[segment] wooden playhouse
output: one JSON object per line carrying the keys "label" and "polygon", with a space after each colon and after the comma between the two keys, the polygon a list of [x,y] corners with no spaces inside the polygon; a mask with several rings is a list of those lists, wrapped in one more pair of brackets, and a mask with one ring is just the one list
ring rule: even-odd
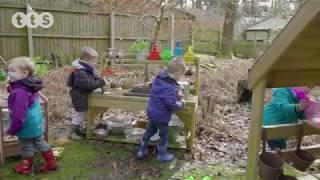
{"label": "wooden playhouse", "polygon": [[[262,129],[265,130],[266,139],[284,138],[288,138],[296,136],[298,124],[282,125],[276,126],[262,127],[263,112],[265,91],[266,88],[285,87],[310,86],[315,86],[320,85],[320,0],[307,0],[304,5],[296,15],[292,19],[285,28],[274,41],[272,45],[257,61],[249,71],[249,87],[253,90],[252,105],[252,110],[248,146],[248,155],[246,177],[245,179],[250,180],[258,179],[257,172],[258,172],[260,145],[262,134]],[[303,130],[303,135],[320,134],[320,130],[314,128],[304,121],[302,124]],[[320,155],[320,146],[313,146],[311,147],[302,147],[313,154]],[[291,151],[286,150],[283,154]]]}

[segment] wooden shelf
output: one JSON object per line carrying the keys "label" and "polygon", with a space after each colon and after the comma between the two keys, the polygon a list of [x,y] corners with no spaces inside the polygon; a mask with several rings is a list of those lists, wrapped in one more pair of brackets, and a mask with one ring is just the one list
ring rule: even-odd
{"label": "wooden shelf", "polygon": [[[161,60],[144,60],[128,59],[113,59],[114,62],[120,62],[118,63],[114,63],[117,64],[166,64],[169,62],[164,62]],[[189,64],[193,65],[197,64],[197,59],[199,58],[195,58],[195,61],[191,63],[186,63]]]}

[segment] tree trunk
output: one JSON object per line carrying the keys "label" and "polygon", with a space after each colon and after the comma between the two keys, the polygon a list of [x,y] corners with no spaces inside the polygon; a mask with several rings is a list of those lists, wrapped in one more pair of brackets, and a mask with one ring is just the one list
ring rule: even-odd
{"label": "tree trunk", "polygon": [[159,33],[161,28],[161,24],[163,20],[164,10],[165,6],[163,4],[160,8],[160,15],[158,19],[157,17],[157,20],[155,30],[154,38],[153,39],[155,43],[158,39]]}
{"label": "tree trunk", "polygon": [[232,58],[232,46],[234,35],[234,26],[235,24],[237,11],[238,5],[239,0],[229,0],[227,3],[223,31],[222,47],[221,52],[223,56],[228,58]]}
{"label": "tree trunk", "polygon": [[251,0],[251,16],[254,17],[256,16],[256,14],[255,7],[256,9],[256,4],[255,0]]}
{"label": "tree trunk", "polygon": [[202,0],[196,0],[196,4],[195,4],[197,9],[202,9],[201,3],[202,5]]}

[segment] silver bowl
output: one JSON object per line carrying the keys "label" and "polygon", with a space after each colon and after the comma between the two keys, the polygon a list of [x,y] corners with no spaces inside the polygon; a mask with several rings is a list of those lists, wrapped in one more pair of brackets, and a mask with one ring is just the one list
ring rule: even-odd
{"label": "silver bowl", "polygon": [[140,140],[143,135],[145,131],[145,129],[139,128],[130,128],[125,130],[126,138],[129,139],[134,140],[138,140],[136,141]]}

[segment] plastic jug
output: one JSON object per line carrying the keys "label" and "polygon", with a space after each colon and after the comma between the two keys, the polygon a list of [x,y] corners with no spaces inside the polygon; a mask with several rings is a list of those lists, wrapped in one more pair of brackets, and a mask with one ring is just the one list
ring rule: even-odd
{"label": "plastic jug", "polygon": [[158,47],[154,42],[152,45],[152,46],[148,59],[151,60],[160,60],[161,58],[160,57],[160,53]]}
{"label": "plastic jug", "polygon": [[161,58],[163,62],[167,62],[171,60],[172,59],[172,55],[170,50],[169,47],[166,47],[161,54]]}
{"label": "plastic jug", "polygon": [[177,57],[181,56],[182,57],[183,56],[183,52],[182,43],[181,41],[177,41],[176,44],[174,51],[174,57]]}
{"label": "plastic jug", "polygon": [[190,47],[189,45],[188,50],[184,55],[184,59],[186,63],[190,63],[194,62],[195,57],[191,46]]}

